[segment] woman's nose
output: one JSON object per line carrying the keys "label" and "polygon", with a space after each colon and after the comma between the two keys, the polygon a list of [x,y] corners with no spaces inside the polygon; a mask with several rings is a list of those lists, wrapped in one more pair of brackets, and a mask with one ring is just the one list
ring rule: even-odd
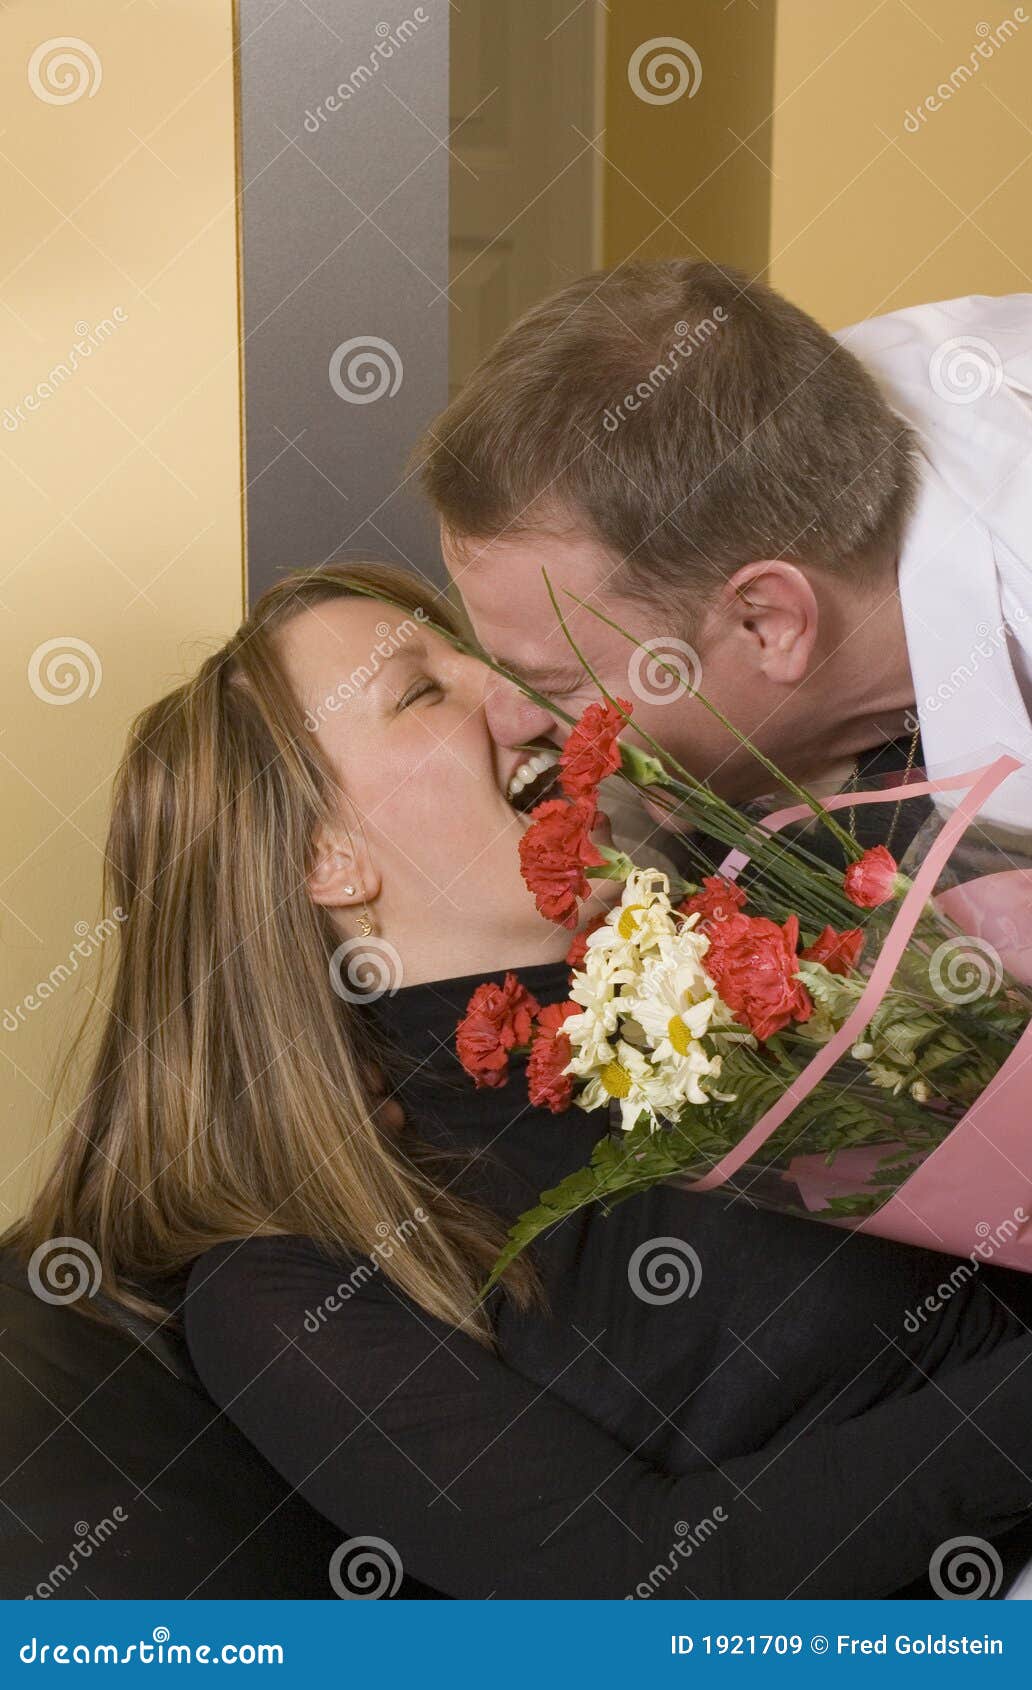
{"label": "woman's nose", "polygon": [[492,737],[498,744],[509,747],[517,747],[540,737],[553,737],[558,722],[552,714],[529,699],[509,682],[498,678],[491,684],[485,700],[485,714]]}

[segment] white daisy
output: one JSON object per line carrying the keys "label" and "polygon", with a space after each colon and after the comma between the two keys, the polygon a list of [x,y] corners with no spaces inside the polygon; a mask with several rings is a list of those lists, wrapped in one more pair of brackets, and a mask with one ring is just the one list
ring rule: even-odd
{"label": "white daisy", "polygon": [[686,930],[675,938],[659,940],[658,954],[645,962],[637,987],[627,997],[627,1009],[642,1028],[658,1062],[688,1055],[690,1049],[708,1030],[717,1006],[717,999],[702,960],[710,945],[705,935]]}
{"label": "white daisy", "polygon": [[587,941],[586,962],[596,956],[607,958],[613,968],[638,972],[643,956],[655,950],[661,938],[674,936],[677,926],[669,895],[669,880],[656,869],[636,869],[629,874],[625,882],[620,903],[610,911],[603,926],[590,935]]}
{"label": "white daisy", "polygon": [[647,1111],[653,1128],[679,1107],[681,1100],[669,1079],[658,1072],[643,1054],[621,1039],[615,1046],[613,1057],[589,1082],[577,1096],[577,1105],[588,1111],[608,1105],[614,1098],[620,1105],[622,1129],[627,1133],[634,1127],[643,1111]]}
{"label": "white daisy", "polygon": [[569,1018],[564,1025],[564,1032],[571,1042],[573,1061],[570,1071],[584,1076],[612,1059],[611,1041],[619,1028],[621,1009],[617,994],[618,985],[630,975],[611,966],[609,958],[601,955],[586,960],[584,968],[574,974],[570,990],[570,998],[581,1007],[582,1013]]}

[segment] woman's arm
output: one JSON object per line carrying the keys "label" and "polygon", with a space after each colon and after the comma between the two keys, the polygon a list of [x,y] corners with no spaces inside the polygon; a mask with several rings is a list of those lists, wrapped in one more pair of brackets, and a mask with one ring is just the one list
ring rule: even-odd
{"label": "woman's arm", "polygon": [[258,1239],[217,1248],[195,1264],[184,1309],[189,1350],[207,1390],[286,1480],[346,1535],[376,1534],[395,1546],[407,1572],[450,1597],[622,1598],[644,1585],[653,1597],[872,1597],[889,1594],[924,1573],[933,1548],[953,1535],[1003,1533],[1032,1507],[1032,1339],[1011,1339],[987,1359],[966,1363],[940,1385],[920,1384],[909,1397],[892,1400],[841,1426],[818,1427],[786,1446],[674,1478],[638,1459],[592,1422],[514,1372],[475,1342],[417,1310],[369,1267],[340,1267],[305,1240]]}

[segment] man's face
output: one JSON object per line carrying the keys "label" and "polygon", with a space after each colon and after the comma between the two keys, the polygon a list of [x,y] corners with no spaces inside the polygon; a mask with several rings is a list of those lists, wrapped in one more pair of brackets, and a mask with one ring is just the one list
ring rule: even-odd
{"label": "man's face", "polygon": [[[751,689],[742,670],[748,654],[739,645],[732,619],[726,638],[691,614],[696,606],[648,606],[620,595],[615,585],[616,565],[595,540],[573,533],[566,535],[520,535],[489,542],[442,542],[449,570],[462,595],[481,644],[498,661],[574,717],[600,694],[561,628],[544,579],[546,571],[574,642],[611,694],[631,701],[634,723],[697,776],[709,780],[730,799],[756,795],[758,765],[690,692],[698,687],[746,732],[754,731],[770,705],[760,676]],[[567,725],[498,676],[490,684],[485,706],[490,730],[500,745],[514,748],[539,739],[562,743]],[[597,609],[635,639],[654,643],[652,657],[592,613]],[[689,620],[702,622],[706,649],[695,648],[684,636]],[[645,744],[642,733],[627,732],[628,739]]]}

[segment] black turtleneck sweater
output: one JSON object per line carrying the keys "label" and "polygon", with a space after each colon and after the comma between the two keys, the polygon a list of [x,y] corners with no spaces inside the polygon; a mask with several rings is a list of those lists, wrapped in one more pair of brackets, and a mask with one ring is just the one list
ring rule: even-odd
{"label": "black turtleneck sweater", "polygon": [[[749,1202],[661,1187],[625,1201],[607,1215],[592,1207],[557,1226],[535,1250],[549,1310],[521,1315],[497,1292],[491,1304],[497,1344],[493,1352],[417,1308],[369,1260],[331,1259],[306,1238],[251,1239],[213,1249],[194,1264],[184,1304],[190,1355],[210,1393],[286,1480],[347,1535],[384,1538],[413,1577],[451,1597],[878,1597],[923,1576],[935,1547],[952,1536],[1004,1534],[1032,1510],[1032,1281],[986,1268],[967,1278],[949,1258],[750,1207]],[[458,1187],[510,1219],[589,1155],[601,1118],[531,1110],[520,1073],[503,1090],[475,1092],[452,1056],[453,1032],[476,978],[405,989],[376,1007],[381,1035],[399,1063],[407,1129],[455,1156]],[[690,1244],[702,1271],[693,1294],[650,1304],[631,1289],[628,1264],[639,1245],[659,1238]],[[524,981],[544,1003],[565,996],[565,969],[523,970]],[[939,1313],[919,1312],[938,1287]]]}

